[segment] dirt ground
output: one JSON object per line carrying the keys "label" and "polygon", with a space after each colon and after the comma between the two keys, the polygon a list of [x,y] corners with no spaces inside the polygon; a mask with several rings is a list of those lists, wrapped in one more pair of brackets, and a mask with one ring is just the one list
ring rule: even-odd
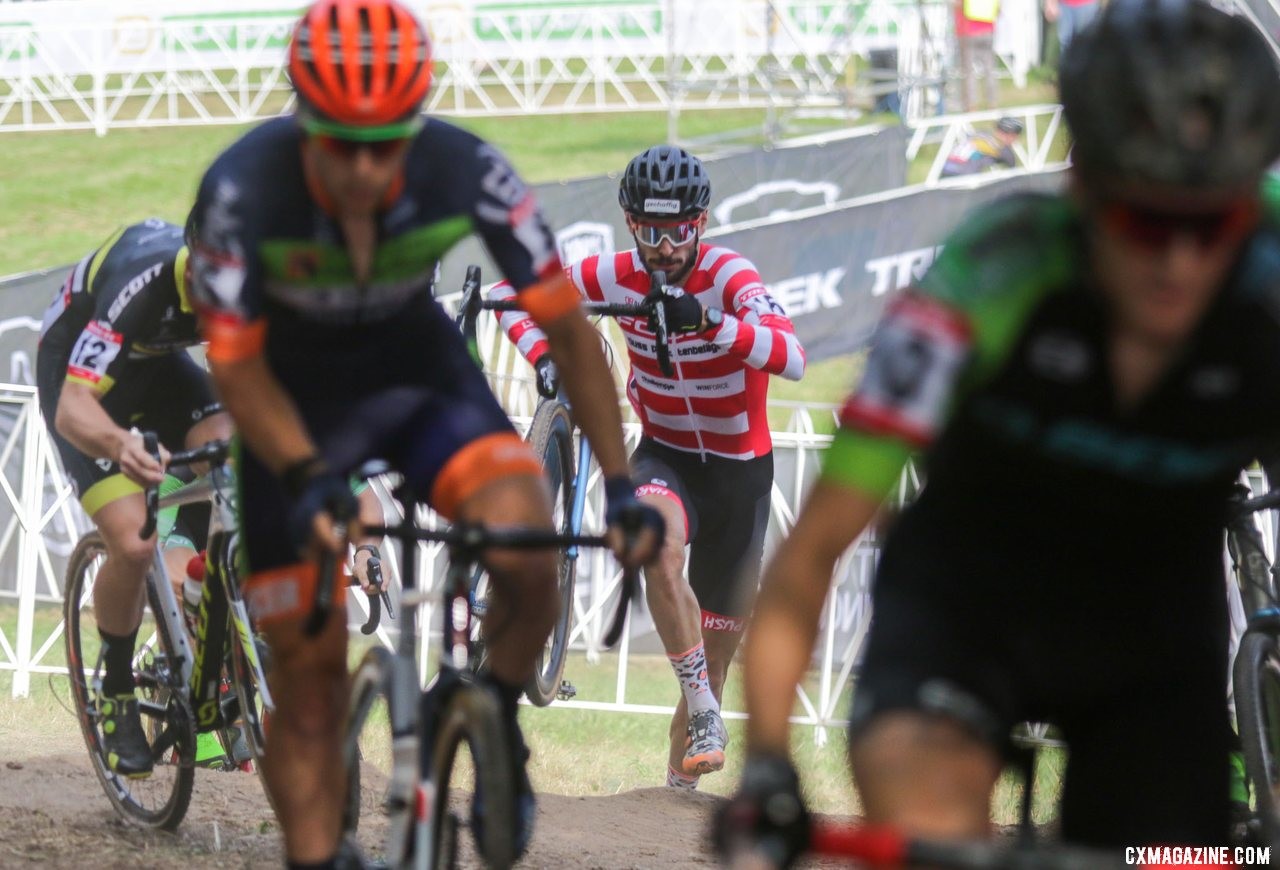
{"label": "dirt ground", "polygon": [[[0,867],[77,868],[251,868],[283,866],[278,830],[256,774],[198,770],[190,809],[177,834],[141,830],[118,819],[95,777],[78,734],[53,734],[33,745],[32,736],[9,733],[0,735]],[[654,788],[592,798],[540,794],[537,826],[531,850],[519,866],[529,868],[656,868],[714,866],[713,858],[698,848],[705,841],[707,818],[721,798]],[[362,822],[362,835],[377,840],[381,820]],[[376,788],[375,775],[366,775],[366,787]]]}

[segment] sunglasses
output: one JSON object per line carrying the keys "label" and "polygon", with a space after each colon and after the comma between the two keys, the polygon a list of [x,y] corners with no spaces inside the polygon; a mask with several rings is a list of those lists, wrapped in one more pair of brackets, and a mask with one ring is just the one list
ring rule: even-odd
{"label": "sunglasses", "polygon": [[1101,208],[1102,222],[1110,232],[1138,247],[1150,250],[1165,249],[1177,238],[1191,237],[1199,247],[1209,247],[1243,236],[1255,223],[1258,217],[1258,208],[1254,202],[1242,201],[1220,210],[1195,213],[1177,213],[1150,209],[1119,201],[1104,202]]}
{"label": "sunglasses", "polygon": [[655,248],[659,246],[664,239],[670,242],[674,247],[683,247],[696,240],[698,236],[700,218],[690,221],[676,224],[656,225],[634,222],[631,227],[638,242],[646,247]]}
{"label": "sunglasses", "polygon": [[367,150],[372,158],[379,161],[385,160],[399,152],[408,140],[404,138],[396,138],[368,141],[361,141],[337,137],[325,134],[316,134],[314,137],[320,146],[330,155],[345,159],[353,159],[360,150]]}

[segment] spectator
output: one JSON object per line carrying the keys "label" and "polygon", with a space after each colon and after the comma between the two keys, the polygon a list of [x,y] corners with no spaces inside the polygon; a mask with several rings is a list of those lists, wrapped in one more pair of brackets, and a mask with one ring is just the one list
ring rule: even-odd
{"label": "spectator", "polygon": [[994,107],[996,103],[995,58],[993,39],[995,22],[998,12],[999,0],[954,0],[955,23],[962,88],[961,99],[962,111],[969,112],[975,108],[975,79],[981,74],[983,81],[986,107]]}
{"label": "spectator", "polygon": [[1046,21],[1056,25],[1061,57],[1074,35],[1091,22],[1100,10],[1100,0],[1044,0],[1043,9]]}
{"label": "spectator", "polygon": [[992,131],[971,134],[951,152],[940,174],[943,178],[978,174],[992,168],[997,164],[1012,168],[1017,167],[1017,160],[1012,147],[1024,130],[1023,122],[1008,116],[1000,118]]}

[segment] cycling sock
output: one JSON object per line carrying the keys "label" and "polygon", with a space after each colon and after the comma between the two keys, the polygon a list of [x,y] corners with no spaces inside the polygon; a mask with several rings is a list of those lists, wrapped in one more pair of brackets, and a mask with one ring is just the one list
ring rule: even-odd
{"label": "cycling sock", "polygon": [[667,770],[666,785],[668,787],[689,791],[695,791],[699,785],[700,776],[688,776],[681,772],[676,770],[669,765]]}
{"label": "cycling sock", "polygon": [[712,692],[710,685],[706,660],[704,643],[700,642],[685,653],[667,656],[680,684],[687,704],[689,716],[705,710],[719,711],[719,705]]}
{"label": "cycling sock", "polygon": [[112,635],[99,628],[99,633],[103,647],[104,673],[102,683],[103,693],[110,696],[132,695],[135,687],[132,671],[132,663],[138,631],[136,627],[131,633],[121,636]]}

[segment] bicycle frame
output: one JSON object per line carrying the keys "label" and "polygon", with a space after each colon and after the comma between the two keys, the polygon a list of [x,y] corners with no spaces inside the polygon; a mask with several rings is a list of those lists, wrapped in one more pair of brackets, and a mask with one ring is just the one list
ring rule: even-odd
{"label": "bicycle frame", "polygon": [[235,489],[233,476],[224,463],[216,463],[208,473],[157,499],[156,509],[208,502],[211,507],[208,535],[208,565],[197,615],[194,646],[189,642],[182,606],[175,594],[159,544],[153,556],[153,576],[159,579],[156,591],[164,612],[159,614],[181,660],[175,669],[188,692],[198,730],[205,731],[224,725],[220,691],[225,654],[231,642],[239,642],[247,661],[257,674],[258,690],[267,710],[274,707],[253,636],[249,615],[231,567],[238,544],[238,521],[231,495]]}

